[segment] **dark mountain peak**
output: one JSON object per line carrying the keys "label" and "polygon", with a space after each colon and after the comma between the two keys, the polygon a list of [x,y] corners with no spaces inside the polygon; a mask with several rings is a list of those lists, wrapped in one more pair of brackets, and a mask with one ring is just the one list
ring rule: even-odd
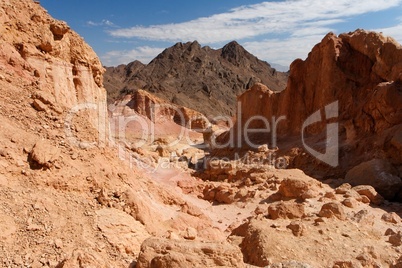
{"label": "dark mountain peak", "polygon": [[146,65],[141,62],[137,60],[134,60],[136,61],[130,62],[130,63],[126,65],[126,68],[130,69],[133,68],[143,67]]}
{"label": "dark mountain peak", "polygon": [[187,42],[185,43],[179,42],[172,46],[166,49],[161,53],[154,59],[152,60],[150,64],[155,62],[153,61],[157,60],[171,59],[170,60],[176,59],[187,53],[187,54],[191,53],[192,54],[196,53],[201,50],[201,45],[196,41],[192,41],[194,42]]}
{"label": "dark mountain peak", "polygon": [[221,50],[221,56],[225,59],[234,64],[237,66],[239,66],[251,59],[255,59],[255,57],[251,54],[239,44],[235,41],[231,41],[231,42],[225,45]]}
{"label": "dark mountain peak", "polygon": [[[147,65],[141,68],[129,68],[131,72],[112,72],[108,69],[105,75],[109,91],[117,91],[123,94],[140,88],[151,92],[161,98],[179,105],[188,107],[201,112],[206,115],[232,115],[236,106],[236,96],[242,93],[255,82],[262,82],[275,92],[285,89],[287,78],[287,74],[276,72],[265,61],[261,61],[247,51],[234,40],[220,49],[214,49],[207,46],[202,47],[197,41],[184,42],[180,42],[166,49]],[[120,89],[115,89],[118,84]]]}

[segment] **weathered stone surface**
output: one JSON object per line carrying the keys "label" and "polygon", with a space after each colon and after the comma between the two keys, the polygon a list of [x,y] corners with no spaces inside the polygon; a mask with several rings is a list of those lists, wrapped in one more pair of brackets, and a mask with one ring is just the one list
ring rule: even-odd
{"label": "weathered stone surface", "polygon": [[151,267],[168,268],[191,267],[246,267],[242,259],[242,255],[239,248],[226,243],[206,242],[202,242],[171,240],[160,238],[149,238],[143,242],[137,263],[136,268],[147,268]]}
{"label": "weathered stone surface", "polygon": [[143,225],[132,217],[124,212],[123,211],[111,208],[103,208],[103,209],[96,211],[97,219],[97,227],[101,230],[103,234],[110,244],[114,246],[120,253],[129,253],[137,255],[140,250],[140,246],[143,241],[150,236]]}

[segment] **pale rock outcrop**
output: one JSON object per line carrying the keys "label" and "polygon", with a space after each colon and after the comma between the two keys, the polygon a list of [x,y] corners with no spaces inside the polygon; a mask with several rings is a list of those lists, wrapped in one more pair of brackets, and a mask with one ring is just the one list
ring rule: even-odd
{"label": "pale rock outcrop", "polygon": [[135,268],[147,268],[156,267],[163,268],[196,267],[246,267],[242,259],[242,255],[239,248],[228,243],[206,242],[201,242],[181,240],[170,240],[156,237],[154,238],[150,238],[144,241],[141,247],[141,251]]}
{"label": "pale rock outcrop", "polygon": [[111,208],[104,208],[96,211],[97,219],[97,224],[98,228],[102,231],[103,235],[108,241],[112,245],[121,253],[131,253],[138,254],[140,250],[141,243],[150,236],[143,225],[132,217],[126,213],[120,210]]}

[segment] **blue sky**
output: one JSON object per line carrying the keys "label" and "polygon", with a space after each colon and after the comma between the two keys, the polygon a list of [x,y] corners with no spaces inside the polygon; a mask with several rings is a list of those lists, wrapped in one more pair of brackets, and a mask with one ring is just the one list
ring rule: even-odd
{"label": "blue sky", "polygon": [[402,43],[402,0],[367,0],[363,1],[349,0],[298,0],[276,1],[207,0],[199,1],[169,0],[138,1],[126,0],[113,1],[109,0],[70,0],[66,1],[56,0],[40,0],[41,4],[54,17],[65,21],[92,46],[107,67],[138,60],[146,64],[165,48],[173,45],[177,42],[198,41],[202,44],[218,49],[230,41],[235,40],[256,56],[271,63],[287,66],[296,58],[306,59],[308,52],[331,30],[337,34],[352,31],[358,28],[380,31]]}

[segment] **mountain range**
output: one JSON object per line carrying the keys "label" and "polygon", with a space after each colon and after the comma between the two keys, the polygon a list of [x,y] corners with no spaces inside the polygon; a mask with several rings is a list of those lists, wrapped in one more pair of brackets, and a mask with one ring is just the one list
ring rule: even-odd
{"label": "mountain range", "polygon": [[131,93],[139,89],[143,89],[167,101],[199,111],[209,117],[224,115],[234,116],[236,104],[236,97],[257,82],[261,82],[274,91],[282,91],[286,86],[288,73],[276,71],[270,64],[255,57],[235,41],[229,43],[220,49],[213,49],[207,46],[201,47],[198,41],[183,43],[178,43],[171,47],[166,49],[147,65],[137,61],[115,67],[107,67],[104,76],[104,85],[108,92],[109,102],[113,102],[120,96]]}

